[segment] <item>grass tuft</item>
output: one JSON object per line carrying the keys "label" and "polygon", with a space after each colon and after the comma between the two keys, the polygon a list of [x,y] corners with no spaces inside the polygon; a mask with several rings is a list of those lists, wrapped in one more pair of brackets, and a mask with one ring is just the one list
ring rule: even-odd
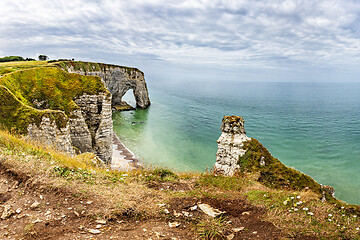
{"label": "grass tuft", "polygon": [[201,239],[212,240],[221,240],[226,239],[225,231],[229,230],[228,227],[226,223],[226,218],[221,216],[217,218],[207,218],[198,222],[195,226],[197,234]]}

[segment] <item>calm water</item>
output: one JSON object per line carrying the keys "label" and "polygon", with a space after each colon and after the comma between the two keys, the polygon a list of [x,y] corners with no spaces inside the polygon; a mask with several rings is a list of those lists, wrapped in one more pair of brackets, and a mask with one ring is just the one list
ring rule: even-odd
{"label": "calm water", "polygon": [[151,107],[146,110],[138,110],[134,112],[114,113],[114,129],[126,146],[138,155],[143,163],[163,166],[179,170],[187,170],[202,171],[213,166],[217,149],[216,141],[220,134],[220,126],[223,115],[239,115],[245,117],[245,128],[249,137],[257,138],[271,153],[285,164],[295,168],[311,176],[320,183],[333,186],[337,197],[351,203],[360,203],[360,84],[310,83],[227,83],[208,85],[191,83],[177,86],[166,87],[150,86]]}

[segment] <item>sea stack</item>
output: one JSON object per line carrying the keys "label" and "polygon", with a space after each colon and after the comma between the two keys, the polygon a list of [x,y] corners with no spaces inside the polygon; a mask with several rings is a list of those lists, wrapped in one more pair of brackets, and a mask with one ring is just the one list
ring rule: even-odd
{"label": "sea stack", "polygon": [[218,145],[218,150],[216,156],[216,162],[214,167],[216,171],[220,172],[226,175],[233,175],[239,167],[238,162],[240,157],[244,155],[246,151],[243,148],[243,143],[251,139],[246,136],[246,132],[244,128],[244,121],[243,117],[237,116],[224,116],[222,120],[221,130],[223,132],[217,141]]}

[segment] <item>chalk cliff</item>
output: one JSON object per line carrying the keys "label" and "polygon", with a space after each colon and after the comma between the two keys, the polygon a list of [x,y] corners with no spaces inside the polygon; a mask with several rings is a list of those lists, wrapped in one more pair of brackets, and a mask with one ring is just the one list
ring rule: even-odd
{"label": "chalk cliff", "polygon": [[150,101],[148,91],[143,72],[135,68],[132,68],[114,65],[88,62],[83,62],[65,61],[57,64],[61,68],[71,73],[76,73],[84,75],[97,76],[101,78],[105,85],[112,94],[112,102],[113,106],[119,105],[126,106],[126,103],[122,99],[122,98],[128,90],[132,89],[136,102],[137,107],[142,108],[146,108],[150,105]]}
{"label": "chalk cliff", "polygon": [[234,116],[224,116],[222,121],[221,130],[222,131],[221,135],[217,141],[218,145],[218,150],[216,156],[215,170],[222,172],[227,175],[233,175],[239,168],[238,162],[239,156],[243,156],[245,154],[245,150],[243,148],[243,143],[251,139],[246,136],[246,133],[244,127],[244,120],[242,117]]}
{"label": "chalk cliff", "polygon": [[110,163],[112,156],[112,141],[113,127],[112,123],[111,94],[105,87],[100,78],[96,76],[85,76],[78,74],[68,73],[58,68],[50,67],[36,68],[16,72],[0,78],[0,96],[2,100],[0,106],[1,117],[0,124],[9,129],[28,136],[32,139],[55,147],[60,150],[68,153],[73,156],[76,153],[91,152],[95,153],[100,159],[106,163]]}
{"label": "chalk cliff", "polygon": [[94,95],[90,95],[85,93],[75,98],[74,101],[80,108],[72,112],[70,119],[70,125],[71,139],[74,146],[78,148],[82,152],[93,152],[106,163],[111,163],[112,155],[112,141],[113,127],[112,118],[111,99],[111,95],[104,92]]}
{"label": "chalk cliff", "polygon": [[6,128],[28,136],[32,139],[52,146],[71,155],[87,152],[94,152],[104,163],[111,163],[112,157],[112,136],[113,132],[112,115],[112,107],[119,109],[133,109],[121,99],[128,90],[132,89],[136,102],[137,107],[142,108],[148,107],[150,103],[147,87],[144,77],[144,73],[136,68],[132,68],[100,63],[65,61],[54,61],[45,65],[11,73],[0,77],[0,115],[1,113],[0,124]]}

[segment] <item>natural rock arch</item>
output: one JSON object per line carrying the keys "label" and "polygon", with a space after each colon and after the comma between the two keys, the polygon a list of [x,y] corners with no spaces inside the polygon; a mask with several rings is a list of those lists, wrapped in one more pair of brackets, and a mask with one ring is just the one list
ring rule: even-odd
{"label": "natural rock arch", "polygon": [[101,77],[109,91],[111,92],[112,96],[112,105],[120,105],[123,103],[122,98],[128,90],[132,89],[136,103],[136,106],[140,108],[146,108],[150,105],[150,101],[146,81],[145,83],[144,73],[136,68],[132,68],[113,65],[85,62],[62,62],[60,65],[61,67],[69,72],[79,73],[85,75],[95,75]]}

